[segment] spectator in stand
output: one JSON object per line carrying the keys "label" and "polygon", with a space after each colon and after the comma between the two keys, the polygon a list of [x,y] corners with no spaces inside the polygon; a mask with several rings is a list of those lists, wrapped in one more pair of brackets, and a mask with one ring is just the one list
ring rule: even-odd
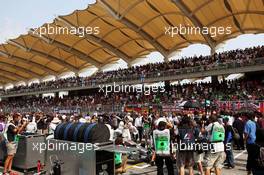
{"label": "spectator in stand", "polygon": [[[20,97],[3,100],[0,103],[0,108],[9,112],[14,111],[25,111],[29,110],[37,111],[35,110],[45,111],[49,110],[54,111],[56,105],[56,109],[73,108],[86,108],[95,107],[100,104],[101,105],[114,105],[113,101],[117,104],[124,105],[144,103],[153,104],[163,104],[176,103],[185,99],[196,99],[199,101],[203,101],[207,99],[223,101],[228,100],[236,101],[251,100],[264,100],[264,80],[262,83],[260,80],[256,81],[251,81],[244,79],[234,81],[226,81],[220,82],[217,86],[212,83],[189,84],[181,85],[172,85],[169,91],[165,91],[164,93],[156,93],[152,92],[150,95],[146,96],[144,94],[130,93],[110,93],[107,97],[105,94],[98,92],[98,89],[92,89],[88,92],[87,96],[65,96],[62,98],[55,97],[53,98],[48,97],[44,98],[40,97],[32,97],[28,98]],[[39,113],[37,118],[38,128],[46,128],[45,116],[39,117],[43,114]]]}
{"label": "spectator in stand", "polygon": [[179,60],[173,60],[169,62],[155,63],[148,64],[140,66],[136,66],[125,69],[121,69],[113,71],[101,72],[96,73],[89,77],[72,77],[64,79],[57,79],[59,80],[37,83],[33,83],[28,86],[15,86],[14,88],[0,91],[4,94],[17,93],[30,92],[39,91],[47,89],[56,89],[64,87],[81,87],[90,85],[94,85],[100,83],[106,83],[110,81],[121,81],[122,78],[136,77],[138,79],[145,79],[149,77],[149,75],[155,75],[159,76],[161,72],[165,72],[165,71],[169,74],[172,72],[181,72],[180,69],[191,68],[195,67],[200,66],[199,71],[209,70],[217,66],[222,65],[227,63],[231,63],[235,64],[239,66],[243,66],[252,62],[256,59],[264,56],[264,46],[257,46],[259,47],[248,48],[243,50],[239,49],[226,52],[220,53],[209,56],[196,56],[188,58],[183,58]]}

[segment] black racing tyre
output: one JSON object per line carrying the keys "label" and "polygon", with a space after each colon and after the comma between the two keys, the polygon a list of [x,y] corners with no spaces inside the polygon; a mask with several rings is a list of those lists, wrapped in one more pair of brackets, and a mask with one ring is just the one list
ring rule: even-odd
{"label": "black racing tyre", "polygon": [[80,128],[77,135],[77,142],[84,142],[84,136],[86,128],[91,124],[85,123],[83,123],[83,124]]}
{"label": "black racing tyre", "polygon": [[78,125],[78,123],[73,123],[69,129],[68,128],[67,139],[69,141],[74,141],[74,132],[76,128]]}
{"label": "black racing tyre", "polygon": [[101,143],[109,141],[110,137],[110,132],[108,128],[105,124],[96,124],[90,131],[89,133],[87,142],[90,143]]}

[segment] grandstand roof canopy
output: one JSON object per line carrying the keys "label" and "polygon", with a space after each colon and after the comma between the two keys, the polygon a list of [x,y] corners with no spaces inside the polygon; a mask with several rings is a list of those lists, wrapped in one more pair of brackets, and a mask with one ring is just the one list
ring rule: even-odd
{"label": "grandstand roof canopy", "polygon": [[[68,71],[77,72],[83,68],[92,67],[100,68],[105,65],[116,61],[122,59],[129,64],[135,59],[149,54],[154,51],[159,51],[166,59],[171,53],[194,43],[201,43],[206,44],[212,48],[228,39],[247,33],[263,33],[264,29],[264,0],[175,0],[97,0],[97,2],[83,10],[77,10],[70,14],[65,16],[60,16],[54,19],[53,23],[46,24],[35,30],[40,33],[43,27],[52,28],[81,29],[73,34],[58,32],[51,33],[46,32],[41,36],[32,30],[26,35],[22,35],[15,39],[10,40],[5,44],[0,45],[0,83],[5,84],[35,78],[39,78],[49,75],[58,75],[63,72]],[[230,32],[214,36],[212,32],[208,34],[204,32],[188,34],[175,34],[173,37],[166,32],[170,26],[180,27],[180,25],[202,29],[216,27],[230,27]],[[91,27],[92,34],[81,35],[84,33],[83,27]]]}

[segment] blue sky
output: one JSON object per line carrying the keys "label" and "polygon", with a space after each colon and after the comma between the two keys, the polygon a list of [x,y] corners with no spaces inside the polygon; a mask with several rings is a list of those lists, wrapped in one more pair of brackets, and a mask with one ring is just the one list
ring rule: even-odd
{"label": "blue sky", "polygon": [[[22,0],[9,0],[1,3],[0,10],[0,43],[4,42],[8,39],[17,37],[21,34],[25,34],[28,28],[33,28],[38,27],[47,22],[51,22],[56,16],[61,15],[65,15],[70,13],[77,9],[85,9],[87,5],[95,2],[95,0]],[[219,51],[232,50],[230,49],[243,48],[248,47],[256,45],[264,45],[264,34],[254,35],[244,35],[226,42],[226,44],[221,45],[218,50]],[[206,55],[210,54],[210,50],[207,46],[199,44],[195,44],[177,53],[172,58],[175,59],[186,56],[199,55]],[[146,58],[137,61],[138,64],[145,64],[149,62],[159,62],[163,61],[163,57],[158,52],[153,53]],[[114,65],[106,66],[105,70],[121,67],[125,67],[126,65],[123,61],[119,61],[119,65]]]}
{"label": "blue sky", "polygon": [[4,42],[7,39],[18,36],[19,34],[26,33],[28,27],[29,28],[38,27],[47,22],[51,22],[57,15],[65,15],[70,13],[77,9],[84,9],[90,4],[95,2],[95,0],[9,0],[7,1],[1,0],[0,11],[0,43]]}

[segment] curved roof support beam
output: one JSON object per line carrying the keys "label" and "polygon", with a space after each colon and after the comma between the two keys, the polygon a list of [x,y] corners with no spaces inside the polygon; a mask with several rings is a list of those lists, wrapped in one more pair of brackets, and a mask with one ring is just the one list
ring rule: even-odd
{"label": "curved roof support beam", "polygon": [[41,36],[34,34],[34,33],[31,29],[28,34],[34,37],[38,37],[37,38],[41,39],[48,44],[54,45],[54,46],[59,48],[74,55],[75,55],[81,59],[86,62],[88,62],[98,68],[100,68],[102,65],[103,64],[89,56],[82,52],[64,44],[56,40],[49,39],[49,38],[43,35]]}
{"label": "curved roof support beam", "polygon": [[[93,35],[87,34],[86,33],[84,37],[89,41],[90,40],[100,45],[101,45],[106,48],[110,51],[117,55],[118,57],[122,59],[126,62],[128,63],[131,62],[131,58],[126,54],[120,50],[109,43]],[[67,20],[62,17],[58,17],[57,19],[62,22],[63,22],[63,24],[67,27],[71,28],[72,27],[76,28],[78,27],[74,25]],[[75,35],[79,36],[78,34]]]}
{"label": "curved roof support beam", "polygon": [[0,81],[5,82],[5,84],[10,83],[14,83],[16,82],[12,79],[0,74]]}
{"label": "curved roof support beam", "polygon": [[3,86],[1,87],[6,86],[4,85],[8,83],[0,79],[0,86]]}
{"label": "curved roof support beam", "polygon": [[127,29],[127,27],[117,27],[119,28],[115,28],[111,30],[102,36],[101,39],[103,40],[109,35],[113,33],[114,31],[119,30],[121,31],[123,29]]}
{"label": "curved roof support beam", "polygon": [[98,47],[88,53],[89,55],[92,54],[97,51],[100,50],[104,49],[104,47]]}
{"label": "curved roof support beam", "polygon": [[139,40],[144,41],[144,39],[142,38],[132,38],[134,39],[130,39],[123,43],[117,46],[117,48],[119,48],[131,42],[135,41],[136,43],[137,39],[139,42]]}
{"label": "curved roof support beam", "polygon": [[3,80],[2,81],[0,77],[0,86],[4,86],[7,82]]}
{"label": "curved roof support beam", "polygon": [[106,59],[107,61],[105,65],[113,62],[114,61],[110,59],[115,58],[117,57],[115,56],[110,56]]}
{"label": "curved roof support beam", "polygon": [[[202,29],[204,27],[202,23],[201,23],[197,17],[192,14],[191,10],[189,10],[187,6],[184,4],[182,0],[172,0],[175,4],[182,12],[186,17],[188,17],[195,26],[200,28]],[[202,34],[202,35],[206,41],[208,45],[212,48],[214,48],[216,46],[215,42],[209,34]]]}
{"label": "curved roof support beam", "polygon": [[[248,15],[247,13],[245,16],[244,14],[244,16],[241,23],[241,28],[244,28],[244,24]],[[252,1],[248,1],[246,7],[246,11],[249,11],[250,5]],[[264,1],[263,0],[263,2],[264,2]]]}
{"label": "curved roof support beam", "polygon": [[8,75],[12,77],[13,77],[18,80],[27,81],[27,78],[17,74],[13,72],[8,71],[0,68],[0,73],[5,74],[3,75]]}
{"label": "curved roof support beam", "polygon": [[127,14],[134,8],[141,3],[145,1],[143,0],[137,0],[139,1],[135,1],[134,4],[133,4],[126,9],[120,17],[120,18],[124,18],[122,17],[126,16],[126,14]]}
{"label": "curved roof support beam", "polygon": [[226,15],[215,20],[207,24],[206,26],[209,27],[216,23],[225,19],[229,17],[236,16],[234,15],[248,14],[246,15],[251,14],[264,15],[264,11],[243,11],[239,12],[234,12],[236,13]]}
{"label": "curved roof support beam", "polygon": [[30,75],[32,75],[37,78],[41,78],[41,75],[38,74],[32,71],[22,67],[12,64],[5,62],[0,61],[0,65],[13,68],[18,70],[22,72],[24,72]]}
{"label": "curved roof support beam", "polygon": [[147,54],[141,54],[147,51],[152,52],[156,51],[153,49],[147,49],[149,50],[144,50],[140,51],[135,54],[134,53],[133,59],[135,59],[143,57],[147,55],[149,55],[149,53]]}
{"label": "curved roof support beam", "polygon": [[230,4],[227,0],[224,0],[224,5],[227,10],[228,11],[232,14],[233,20],[233,21],[235,25],[240,31],[242,33],[244,33],[244,31],[243,31],[239,22],[235,15],[233,15],[233,10]]}
{"label": "curved roof support beam", "polygon": [[162,17],[164,17],[168,15],[178,15],[182,16],[184,15],[180,12],[165,12],[167,13],[162,13],[149,19],[150,20],[144,21],[146,22],[142,24],[139,28],[141,29],[145,26],[149,24],[149,23],[157,18]]}
{"label": "curved roof support beam", "polygon": [[50,61],[54,61],[56,63],[60,65],[62,65],[70,70],[74,72],[78,72],[78,69],[65,61],[64,61],[60,59],[50,55],[31,48],[29,48],[15,41],[11,40],[9,40],[8,43],[16,47],[20,48],[25,51],[33,54],[42,57],[49,59]]}
{"label": "curved roof support beam", "polygon": [[193,16],[195,15],[197,11],[198,11],[204,7],[208,5],[215,0],[208,0],[204,2],[199,6],[193,10],[192,11],[190,15]]}
{"label": "curved roof support beam", "polygon": [[166,49],[151,36],[139,27],[124,17],[120,18],[119,17],[118,12],[115,11],[110,5],[105,2],[105,0],[98,0],[103,7],[115,18],[125,25],[129,28],[136,32],[137,33],[150,43],[151,45],[165,57],[167,57],[169,53],[168,52]]}
{"label": "curved roof support beam", "polygon": [[58,76],[59,73],[53,70],[48,67],[44,66],[43,65],[29,60],[24,58],[9,54],[10,53],[6,53],[2,51],[0,51],[0,55],[6,58],[12,59],[19,62],[26,64],[28,64],[32,66],[36,67],[51,74],[52,75]]}
{"label": "curved roof support beam", "polygon": [[[97,20],[102,18],[105,17],[109,17],[109,15],[100,15],[102,16],[97,16],[88,23],[91,24]],[[85,10],[88,12],[89,12],[87,9]]]}

